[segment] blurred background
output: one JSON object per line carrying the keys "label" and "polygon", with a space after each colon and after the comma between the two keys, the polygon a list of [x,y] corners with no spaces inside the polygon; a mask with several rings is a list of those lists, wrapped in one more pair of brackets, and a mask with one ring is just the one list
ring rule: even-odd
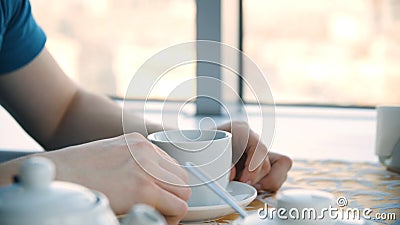
{"label": "blurred background", "polygon": [[[276,103],[287,104],[306,104],[372,106],[380,104],[400,104],[400,23],[400,0],[279,0],[243,0],[243,51],[260,67],[270,84]],[[69,76],[91,90],[117,97],[123,97],[131,78],[135,72],[150,56],[172,45],[196,39],[196,2],[192,0],[52,0],[31,0],[35,18],[48,35],[48,47]],[[169,87],[188,79],[195,77],[195,65],[189,65],[172,72],[161,84],[162,88],[158,89],[151,94],[151,99],[164,99],[170,91]],[[223,40],[237,38],[229,27],[237,25],[238,12],[227,8],[236,8],[237,1],[226,1],[221,2],[223,13],[222,32]],[[245,87],[242,95],[247,102],[256,101]],[[175,100],[184,100],[194,94],[188,93]],[[244,77],[256,86],[257,82],[250,76]],[[132,95],[127,97],[137,99],[145,97]]]}
{"label": "blurred background", "polygon": [[[400,104],[400,0],[394,0],[187,0],[31,0],[33,14],[48,36],[47,47],[67,74],[85,88],[118,99],[124,98],[129,84],[136,71],[151,56],[168,47],[197,39],[197,17],[200,13],[206,19],[211,12],[197,7],[199,2],[220,5],[221,22],[210,22],[203,31],[219,29],[222,42],[242,49],[261,69],[270,86],[276,106],[274,137],[272,149],[295,158],[332,159],[363,161],[378,161],[374,155],[376,124],[375,105]],[[187,64],[168,72],[149,96],[140,95],[141,92],[130,91],[126,98],[141,101],[147,97],[156,101],[145,104],[154,109],[160,109],[160,100],[164,100],[178,84],[196,77],[196,64]],[[0,148],[21,150],[26,149],[41,150],[40,146],[26,134],[4,110],[0,110]],[[256,99],[247,86],[235,83],[232,87],[240,93],[250,113],[249,124],[259,133],[263,129],[262,118],[255,116],[260,111],[255,105]],[[254,88],[260,101],[266,106],[271,102],[264,88],[246,64],[242,64],[244,77]],[[199,87],[193,82],[191,90],[167,98],[176,110],[182,102],[195,95]],[[183,117],[185,126],[196,127],[199,118],[190,113]],[[150,71],[147,78],[134,85],[140,88],[142,82],[156,79],[159,75]],[[155,116],[157,122],[165,122]],[[224,82],[230,78],[223,77]],[[194,112],[192,105],[189,111]]]}

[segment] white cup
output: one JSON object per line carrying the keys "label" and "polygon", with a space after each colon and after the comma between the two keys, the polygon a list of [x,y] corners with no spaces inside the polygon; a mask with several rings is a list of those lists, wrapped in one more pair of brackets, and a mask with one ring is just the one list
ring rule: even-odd
{"label": "white cup", "polygon": [[[230,172],[232,161],[232,146],[231,142],[232,136],[229,132],[217,130],[171,130],[153,133],[149,135],[148,139],[178,161],[182,166],[187,162],[192,162],[207,174],[211,179],[219,183],[222,187],[227,188],[229,181]],[[208,188],[206,184],[202,182],[193,175],[189,173],[189,183],[192,193],[188,203],[189,206],[208,206],[218,204],[220,201],[218,196]]]}
{"label": "white cup", "polygon": [[376,144],[375,153],[379,158],[380,162],[388,168],[388,169],[400,172],[400,106],[377,106],[377,123]]}

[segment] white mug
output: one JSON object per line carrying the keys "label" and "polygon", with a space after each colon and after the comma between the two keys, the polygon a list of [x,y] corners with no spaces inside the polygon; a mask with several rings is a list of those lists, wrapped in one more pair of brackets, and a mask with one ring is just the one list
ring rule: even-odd
{"label": "white mug", "polygon": [[[170,130],[153,133],[149,135],[148,138],[151,142],[159,147],[179,162],[182,166],[187,162],[191,162],[198,166],[202,170],[213,180],[220,184],[222,187],[227,188],[229,181],[230,171],[232,164],[232,146],[231,142],[232,136],[229,132],[217,130]],[[208,188],[206,184],[202,182],[193,175],[189,173],[189,183],[192,193],[188,203],[189,206],[208,206],[216,204],[220,201],[218,196]]]}
{"label": "white mug", "polygon": [[377,106],[377,123],[376,144],[375,153],[379,158],[380,162],[384,165],[389,169],[395,171],[400,172],[400,106]]}

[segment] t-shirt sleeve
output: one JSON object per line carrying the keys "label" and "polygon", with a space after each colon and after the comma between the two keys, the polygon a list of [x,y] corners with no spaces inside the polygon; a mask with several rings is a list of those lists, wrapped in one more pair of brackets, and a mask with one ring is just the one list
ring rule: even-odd
{"label": "t-shirt sleeve", "polygon": [[1,0],[0,9],[1,13],[0,36],[0,74],[7,73],[20,68],[32,61],[41,51],[44,47],[46,40],[46,36],[42,29],[37,24],[32,16],[30,4],[28,0]]}

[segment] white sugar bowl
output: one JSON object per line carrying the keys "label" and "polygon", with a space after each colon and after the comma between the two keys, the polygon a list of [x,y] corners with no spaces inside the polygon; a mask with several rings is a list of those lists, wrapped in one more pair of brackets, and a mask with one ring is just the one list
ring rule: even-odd
{"label": "white sugar bowl", "polygon": [[[40,157],[32,157],[22,163],[18,176],[16,176],[14,184],[8,186],[0,187],[0,225],[7,225],[80,225],[119,225],[118,219],[110,208],[108,200],[105,195],[99,192],[91,190],[79,185],[67,182],[53,181],[55,174],[54,164],[46,158]],[[164,218],[156,211],[150,207],[146,208],[144,213],[142,206],[136,211],[135,206],[125,220],[127,225],[136,225],[138,221],[148,221],[145,219],[150,218],[152,222],[147,224],[161,225],[165,224]]]}

